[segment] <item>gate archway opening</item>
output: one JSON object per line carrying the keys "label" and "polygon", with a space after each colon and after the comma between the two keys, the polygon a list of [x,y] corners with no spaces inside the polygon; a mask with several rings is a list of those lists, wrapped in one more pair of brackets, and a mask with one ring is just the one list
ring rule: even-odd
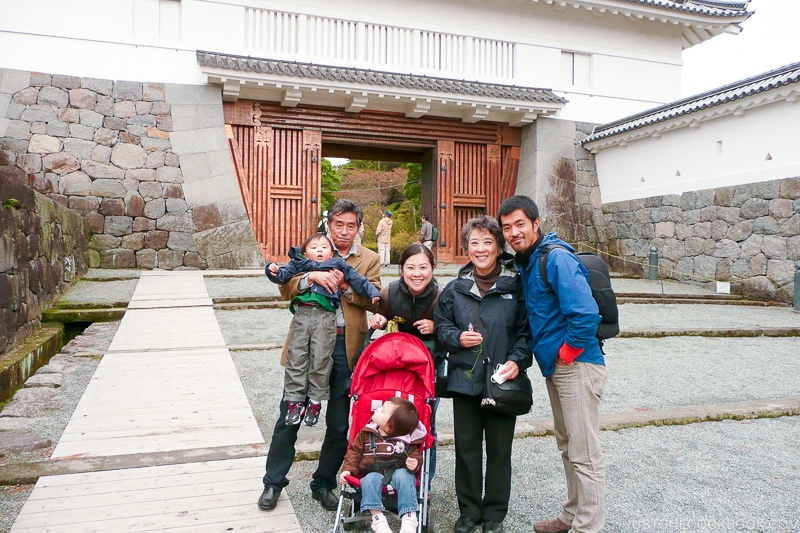
{"label": "gate archway opening", "polygon": [[359,113],[350,113],[339,109],[315,106],[282,107],[279,103],[240,100],[223,105],[231,154],[247,212],[265,259],[273,261],[286,261],[289,248],[302,241],[315,230],[320,215],[321,179],[321,161],[323,156],[382,161],[420,162],[423,166],[422,207],[441,232],[436,251],[438,262],[466,262],[466,256],[459,243],[459,230],[468,219],[484,213],[495,214],[503,198],[512,195],[516,187],[520,145],[520,130],[501,123],[482,121],[468,125],[457,119],[427,117],[411,118],[399,113],[363,110]]}

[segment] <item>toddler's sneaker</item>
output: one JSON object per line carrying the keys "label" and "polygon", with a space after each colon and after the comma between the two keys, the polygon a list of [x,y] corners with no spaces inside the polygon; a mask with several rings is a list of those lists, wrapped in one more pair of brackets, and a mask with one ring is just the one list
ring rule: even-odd
{"label": "toddler's sneaker", "polygon": [[308,407],[305,415],[304,422],[307,426],[311,427],[315,426],[318,422],[321,410],[321,403],[319,402],[309,401]]}
{"label": "toddler's sneaker", "polygon": [[371,527],[374,533],[393,533],[384,514],[380,513],[380,514],[373,515]]}
{"label": "toddler's sneaker", "polygon": [[305,412],[305,406],[304,402],[298,401],[287,401],[287,405],[288,409],[285,419],[285,424],[288,426],[296,425],[299,424]]}
{"label": "toddler's sneaker", "polygon": [[418,519],[416,513],[407,513],[401,517],[401,527],[398,533],[416,533],[418,526]]}

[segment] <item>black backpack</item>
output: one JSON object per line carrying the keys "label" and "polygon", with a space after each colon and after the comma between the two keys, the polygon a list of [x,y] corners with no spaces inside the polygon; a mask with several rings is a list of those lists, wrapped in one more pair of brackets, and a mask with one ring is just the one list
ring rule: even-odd
{"label": "black backpack", "polygon": [[[612,288],[608,268],[603,259],[593,253],[583,252],[574,254],[589,272],[589,283],[593,297],[597,304],[602,321],[598,325],[596,335],[602,348],[604,340],[614,337],[619,334],[619,313],[615,294]],[[546,262],[549,251],[554,248],[569,250],[559,245],[546,245],[543,249],[540,262],[540,274],[548,292],[553,292],[546,274]]]}

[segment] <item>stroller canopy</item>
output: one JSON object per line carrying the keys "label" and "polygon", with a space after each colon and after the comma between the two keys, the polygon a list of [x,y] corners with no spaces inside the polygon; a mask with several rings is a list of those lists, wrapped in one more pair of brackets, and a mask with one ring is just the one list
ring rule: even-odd
{"label": "stroller canopy", "polygon": [[355,397],[366,392],[379,389],[394,389],[415,394],[423,399],[432,398],[434,394],[434,367],[431,355],[427,348],[419,339],[408,333],[396,332],[383,335],[369,344],[360,357],[353,374],[351,396]]}

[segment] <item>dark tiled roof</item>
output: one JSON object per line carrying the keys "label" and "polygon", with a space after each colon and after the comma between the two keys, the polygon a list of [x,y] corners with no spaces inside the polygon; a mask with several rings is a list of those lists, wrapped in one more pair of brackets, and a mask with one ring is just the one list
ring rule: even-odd
{"label": "dark tiled roof", "polygon": [[750,0],[729,1],[721,0],[623,0],[629,3],[651,6],[676,11],[700,15],[719,17],[738,17],[746,13],[746,9]]}
{"label": "dark tiled roof", "polygon": [[340,67],[238,56],[201,51],[197,51],[197,60],[199,65],[240,71],[359,84],[373,85],[425,91],[444,92],[472,96],[553,103],[567,103],[565,99],[558,96],[549,89],[531,88],[415,75],[377,71],[365,69]]}
{"label": "dark tiled roof", "polygon": [[800,61],[786,66],[696,95],[657,107],[595,128],[594,132],[582,142],[588,143],[672,119],[750,96],[776,88],[800,82]]}

